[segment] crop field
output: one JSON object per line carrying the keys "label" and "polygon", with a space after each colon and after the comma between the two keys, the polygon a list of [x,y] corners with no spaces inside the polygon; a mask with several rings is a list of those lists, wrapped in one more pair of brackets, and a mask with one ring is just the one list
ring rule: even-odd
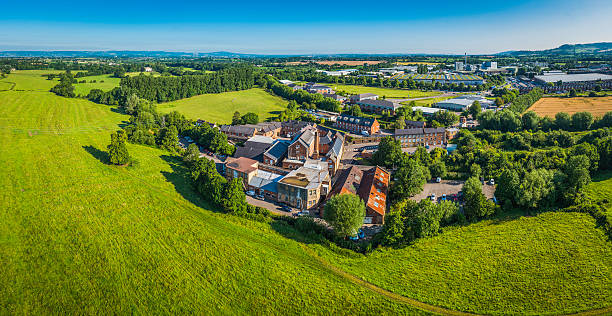
{"label": "crop field", "polygon": [[[289,228],[254,222],[216,212],[192,190],[186,169],[177,157],[158,149],[128,143],[128,150],[137,163],[129,168],[106,165],[106,147],[110,141],[110,134],[129,118],[110,107],[75,98],[64,98],[44,91],[1,91],[0,97],[0,258],[0,314],[94,314],[103,311],[109,314],[237,314],[413,315],[426,313],[412,306],[440,311],[437,306],[455,310],[497,314],[560,314],[612,306],[612,246],[588,214],[547,213],[534,217],[497,219],[461,227],[448,228],[440,236],[421,240],[406,248],[379,250],[367,256],[314,243],[300,243],[305,237]],[[41,87],[47,82],[38,80],[39,74],[30,74],[31,82],[24,76],[19,82],[24,87]],[[429,306],[411,299],[435,305]]]}
{"label": "crop field", "polygon": [[612,111],[612,96],[608,96],[606,97],[576,97],[572,98],[556,97],[543,97],[530,107],[527,111],[535,111],[538,115],[543,116],[554,117],[557,112],[565,112],[571,114],[584,111],[589,112],[596,117],[601,117],[607,112]]}
{"label": "crop field", "polygon": [[[119,86],[121,79],[112,77],[113,76],[109,74],[105,74],[107,75],[91,76],[76,78],[77,82],[78,81],[86,80],[86,83],[80,83],[74,84],[75,90],[76,95],[86,95],[93,89],[100,89],[104,91],[109,91],[116,87],[120,87]],[[94,80],[97,82],[90,82]]]}
{"label": "crop field", "polygon": [[210,122],[223,123],[231,123],[233,112],[238,111],[243,115],[250,111],[258,114],[260,121],[277,116],[280,112],[285,110],[287,102],[280,97],[274,96],[259,88],[253,88],[253,89],[215,94],[207,94],[161,104],[157,107],[160,111],[165,113],[173,111],[177,111],[192,119],[203,119]]}
{"label": "crop field", "polygon": [[350,94],[372,93],[376,94],[381,98],[384,96],[389,99],[399,99],[416,98],[434,96],[442,94],[438,91],[423,91],[419,90],[397,89],[391,88],[369,87],[358,85],[330,84],[325,84],[327,85],[336,91],[343,91]]}
{"label": "crop field", "polygon": [[83,99],[66,99],[49,93],[8,91],[0,93],[0,188],[0,280],[0,314],[94,314],[103,311],[110,314],[187,314],[368,314],[419,314],[419,310],[390,300],[370,290],[341,278],[313,260],[300,244],[277,233],[268,226],[212,212],[191,189],[182,166],[166,152],[144,146],[128,145],[129,153],[140,162],[134,167],[114,167],[103,163],[110,132],[128,117],[114,112],[107,106],[94,104]]}
{"label": "crop field", "polygon": [[579,213],[544,213],[534,217],[527,217],[490,220],[467,226],[449,228],[442,234],[433,238],[423,239],[403,249],[377,251],[368,256],[343,255],[341,251],[335,253],[319,246],[319,253],[346,271],[393,292],[425,302],[457,310],[488,314],[531,314],[535,315],[569,313],[612,306],[612,244],[604,235],[603,230],[595,228],[595,221],[590,215]]}

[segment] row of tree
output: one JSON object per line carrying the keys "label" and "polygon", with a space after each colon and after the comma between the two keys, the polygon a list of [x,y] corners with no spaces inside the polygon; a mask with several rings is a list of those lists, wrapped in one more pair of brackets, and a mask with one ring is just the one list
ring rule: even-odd
{"label": "row of tree", "polygon": [[562,112],[557,113],[554,119],[546,116],[540,117],[533,111],[529,111],[521,115],[513,111],[504,110],[499,112],[490,111],[486,111],[478,115],[478,121],[481,129],[496,130],[507,132],[513,132],[523,130],[536,131],[540,130],[547,131],[554,130],[577,131],[584,131],[607,127],[612,127],[612,112],[608,112],[600,118],[594,118],[590,112],[577,112],[570,116],[568,113]]}

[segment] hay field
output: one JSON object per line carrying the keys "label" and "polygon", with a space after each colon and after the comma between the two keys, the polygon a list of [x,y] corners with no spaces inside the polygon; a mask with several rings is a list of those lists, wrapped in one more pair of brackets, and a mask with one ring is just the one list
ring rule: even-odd
{"label": "hay field", "polygon": [[529,108],[528,111],[534,110],[539,115],[553,117],[559,112],[565,112],[571,114],[585,111],[589,112],[596,117],[601,117],[607,112],[612,111],[612,96],[606,97],[576,97],[572,98],[560,97],[548,97],[542,98]]}

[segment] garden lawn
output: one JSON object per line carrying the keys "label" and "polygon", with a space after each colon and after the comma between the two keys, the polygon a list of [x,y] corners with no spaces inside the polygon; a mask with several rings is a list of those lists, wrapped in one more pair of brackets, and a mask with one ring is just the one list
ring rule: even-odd
{"label": "garden lawn", "polygon": [[163,113],[177,111],[192,119],[203,119],[210,122],[214,122],[224,124],[231,123],[234,112],[237,111],[243,115],[249,112],[253,112],[259,115],[260,122],[268,118],[277,116],[280,112],[285,110],[287,102],[281,98],[270,94],[264,90],[259,88],[252,89],[214,94],[205,94],[166,103],[158,104],[158,110]]}
{"label": "garden lawn", "polygon": [[[120,87],[119,86],[121,79],[113,77],[111,74],[104,74],[106,75],[91,76],[76,78],[77,82],[84,80],[86,80],[86,83],[80,83],[74,84],[76,94],[86,96],[93,89],[99,89],[105,91],[109,91],[116,87]],[[97,82],[90,82],[94,80]]]}
{"label": "garden lawn", "polygon": [[342,91],[351,94],[373,93],[377,95],[382,99],[383,96],[390,99],[401,99],[416,98],[440,95],[442,93],[438,91],[425,91],[417,90],[399,89],[389,88],[373,87],[369,87],[358,85],[330,84],[325,84],[327,85],[336,91]]}
{"label": "garden lawn", "polygon": [[435,237],[422,239],[403,249],[379,250],[368,256],[343,255],[341,250],[335,253],[321,246],[312,246],[331,262],[349,272],[390,291],[428,303],[457,310],[488,314],[528,314],[533,315],[570,313],[612,306],[612,244],[604,235],[603,230],[596,228],[595,221],[589,214],[577,213],[544,213],[534,217],[502,220],[489,220],[462,227],[454,227]]}
{"label": "garden lawn", "polygon": [[390,301],[376,293],[347,281],[319,264],[296,242],[281,236],[267,225],[213,212],[191,189],[184,166],[167,152],[138,145],[128,145],[129,152],[139,162],[133,167],[107,166],[105,150],[112,132],[129,117],[113,112],[109,106],[95,104],[83,99],[67,99],[48,92],[24,92],[4,91],[0,98],[0,242],[0,314],[263,314],[414,314],[420,311]]}

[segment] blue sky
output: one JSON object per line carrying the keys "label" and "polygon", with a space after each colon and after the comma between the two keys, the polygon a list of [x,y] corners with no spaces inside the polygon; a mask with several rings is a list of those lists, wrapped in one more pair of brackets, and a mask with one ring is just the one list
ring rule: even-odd
{"label": "blue sky", "polygon": [[612,1],[608,0],[472,1],[337,1],[213,1],[115,1],[57,1],[25,0],[4,2],[0,20],[0,50],[157,50],[193,52],[228,51],[249,53],[296,54],[332,53],[461,53],[477,54],[519,49],[547,49],[566,43],[579,43],[612,41]]}

